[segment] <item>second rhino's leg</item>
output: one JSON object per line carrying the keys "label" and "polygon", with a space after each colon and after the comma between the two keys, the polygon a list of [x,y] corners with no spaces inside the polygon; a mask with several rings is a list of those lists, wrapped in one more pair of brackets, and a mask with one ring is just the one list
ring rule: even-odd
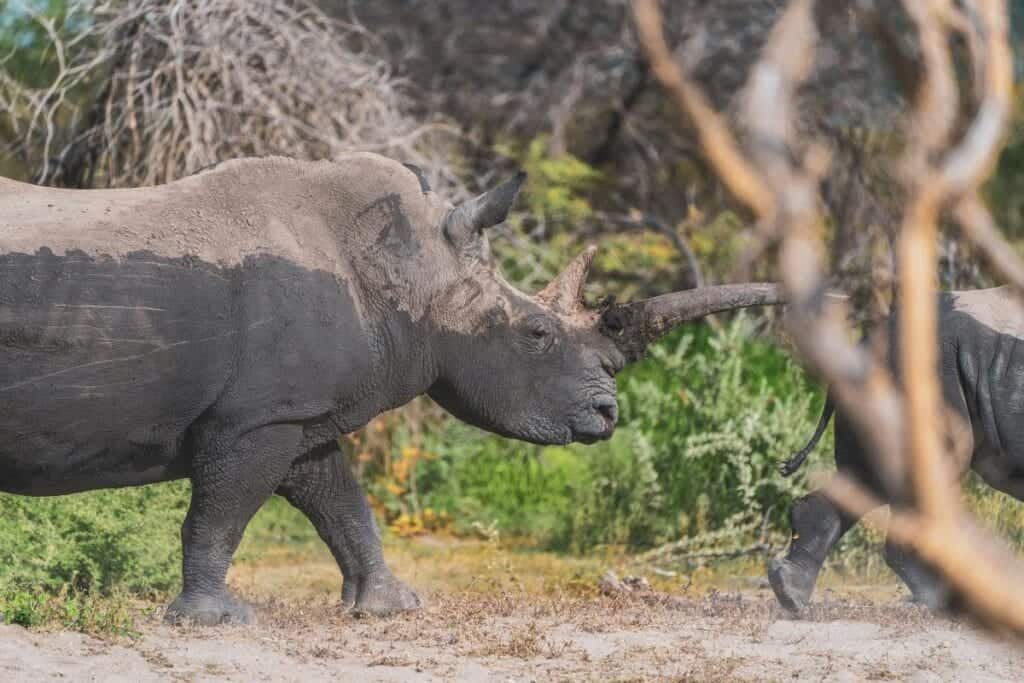
{"label": "second rhino's leg", "polygon": [[337,560],[343,576],[342,599],[344,605],[369,613],[383,615],[420,607],[420,601],[414,592],[393,576],[384,562],[378,528],[364,494],[336,444],[332,442],[311,451],[293,464],[278,492],[308,517]]}
{"label": "second rhino's leg", "polygon": [[913,601],[923,604],[933,610],[940,610],[949,606],[952,599],[952,590],[936,571],[927,566],[914,552],[898,545],[887,538],[884,556],[887,565],[895,572],[911,591]]}
{"label": "second rhino's leg", "polygon": [[228,622],[251,623],[254,619],[253,609],[231,595],[225,585],[225,576],[232,557],[252,516],[273,493],[295,458],[302,434],[300,426],[281,424],[252,430],[239,439],[216,433],[205,439],[193,461],[191,504],[182,528],[183,560],[183,589],[167,610],[166,619],[172,622],[191,621],[206,625]]}
{"label": "second rhino's leg", "polygon": [[768,565],[769,582],[780,604],[789,610],[799,610],[809,603],[820,569],[829,551],[857,520],[842,511],[819,490],[796,501],[790,512],[792,534],[790,547],[785,557],[772,559]]}

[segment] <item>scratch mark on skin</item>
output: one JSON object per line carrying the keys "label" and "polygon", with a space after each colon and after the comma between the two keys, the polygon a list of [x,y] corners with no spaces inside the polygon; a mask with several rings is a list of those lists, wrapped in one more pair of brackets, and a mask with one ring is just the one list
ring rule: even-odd
{"label": "scratch mark on skin", "polygon": [[[108,365],[141,359],[151,355],[182,346],[207,342],[234,336],[240,332],[236,330],[221,334],[193,340],[184,340],[163,345],[147,352],[118,358],[94,361],[28,379],[0,388],[0,393],[20,388],[40,381],[86,368]],[[264,319],[246,326],[247,330],[261,326],[271,319]]]}
{"label": "scratch mark on skin", "polygon": [[137,383],[133,381],[127,381],[123,382],[114,382],[105,384],[89,385],[72,384],[66,385],[62,385],[63,388],[81,390],[92,390],[123,386],[130,386]]}
{"label": "scratch mark on skin", "polygon": [[91,305],[87,304],[75,305],[59,303],[51,304],[56,307],[65,308],[103,309],[139,310],[144,311],[166,312],[166,309],[152,307],[140,306],[105,305]]}

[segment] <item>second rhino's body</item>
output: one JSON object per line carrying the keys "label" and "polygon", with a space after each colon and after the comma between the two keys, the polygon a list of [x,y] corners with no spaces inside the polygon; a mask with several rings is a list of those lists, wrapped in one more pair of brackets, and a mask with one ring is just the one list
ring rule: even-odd
{"label": "second rhino's body", "polygon": [[[940,381],[945,404],[969,427],[963,452],[968,457],[955,464],[961,475],[971,468],[990,486],[1024,501],[1024,309],[1008,287],[940,294],[938,302]],[[797,610],[808,603],[825,556],[859,519],[843,511],[822,491],[815,491],[797,501],[791,510],[792,542],[786,556],[769,562],[769,580],[781,604]],[[835,458],[838,471],[860,482],[882,497],[885,493],[882,483],[876,475],[868,447],[850,420],[837,409],[835,427]],[[917,556],[893,543],[886,542],[885,560],[909,587],[915,599],[934,607],[943,607],[950,598],[949,589]],[[810,444],[782,469],[786,475],[798,468],[824,431],[832,411],[830,400]],[[891,327],[890,359],[898,377],[897,340],[894,320]]]}

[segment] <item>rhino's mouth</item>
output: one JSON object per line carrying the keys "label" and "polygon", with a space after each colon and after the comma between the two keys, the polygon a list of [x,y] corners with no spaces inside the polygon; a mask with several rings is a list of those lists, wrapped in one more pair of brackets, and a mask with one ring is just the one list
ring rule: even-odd
{"label": "rhino's mouth", "polygon": [[613,395],[608,394],[599,396],[592,401],[590,407],[576,420],[572,427],[573,435],[573,440],[586,444],[610,438],[614,431],[617,423],[618,415],[617,401]]}

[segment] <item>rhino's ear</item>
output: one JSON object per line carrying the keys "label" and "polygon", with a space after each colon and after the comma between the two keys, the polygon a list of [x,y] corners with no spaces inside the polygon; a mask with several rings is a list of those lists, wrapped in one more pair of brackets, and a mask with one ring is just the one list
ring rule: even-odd
{"label": "rhino's ear", "polygon": [[427,193],[431,191],[431,187],[424,171],[417,165],[409,163],[403,163],[402,165],[412,172],[417,178],[422,192]]}
{"label": "rhino's ear", "polygon": [[526,177],[526,172],[520,172],[514,177],[495,188],[457,206],[448,216],[444,229],[446,236],[457,246],[462,246],[472,241],[484,230],[504,222]]}

